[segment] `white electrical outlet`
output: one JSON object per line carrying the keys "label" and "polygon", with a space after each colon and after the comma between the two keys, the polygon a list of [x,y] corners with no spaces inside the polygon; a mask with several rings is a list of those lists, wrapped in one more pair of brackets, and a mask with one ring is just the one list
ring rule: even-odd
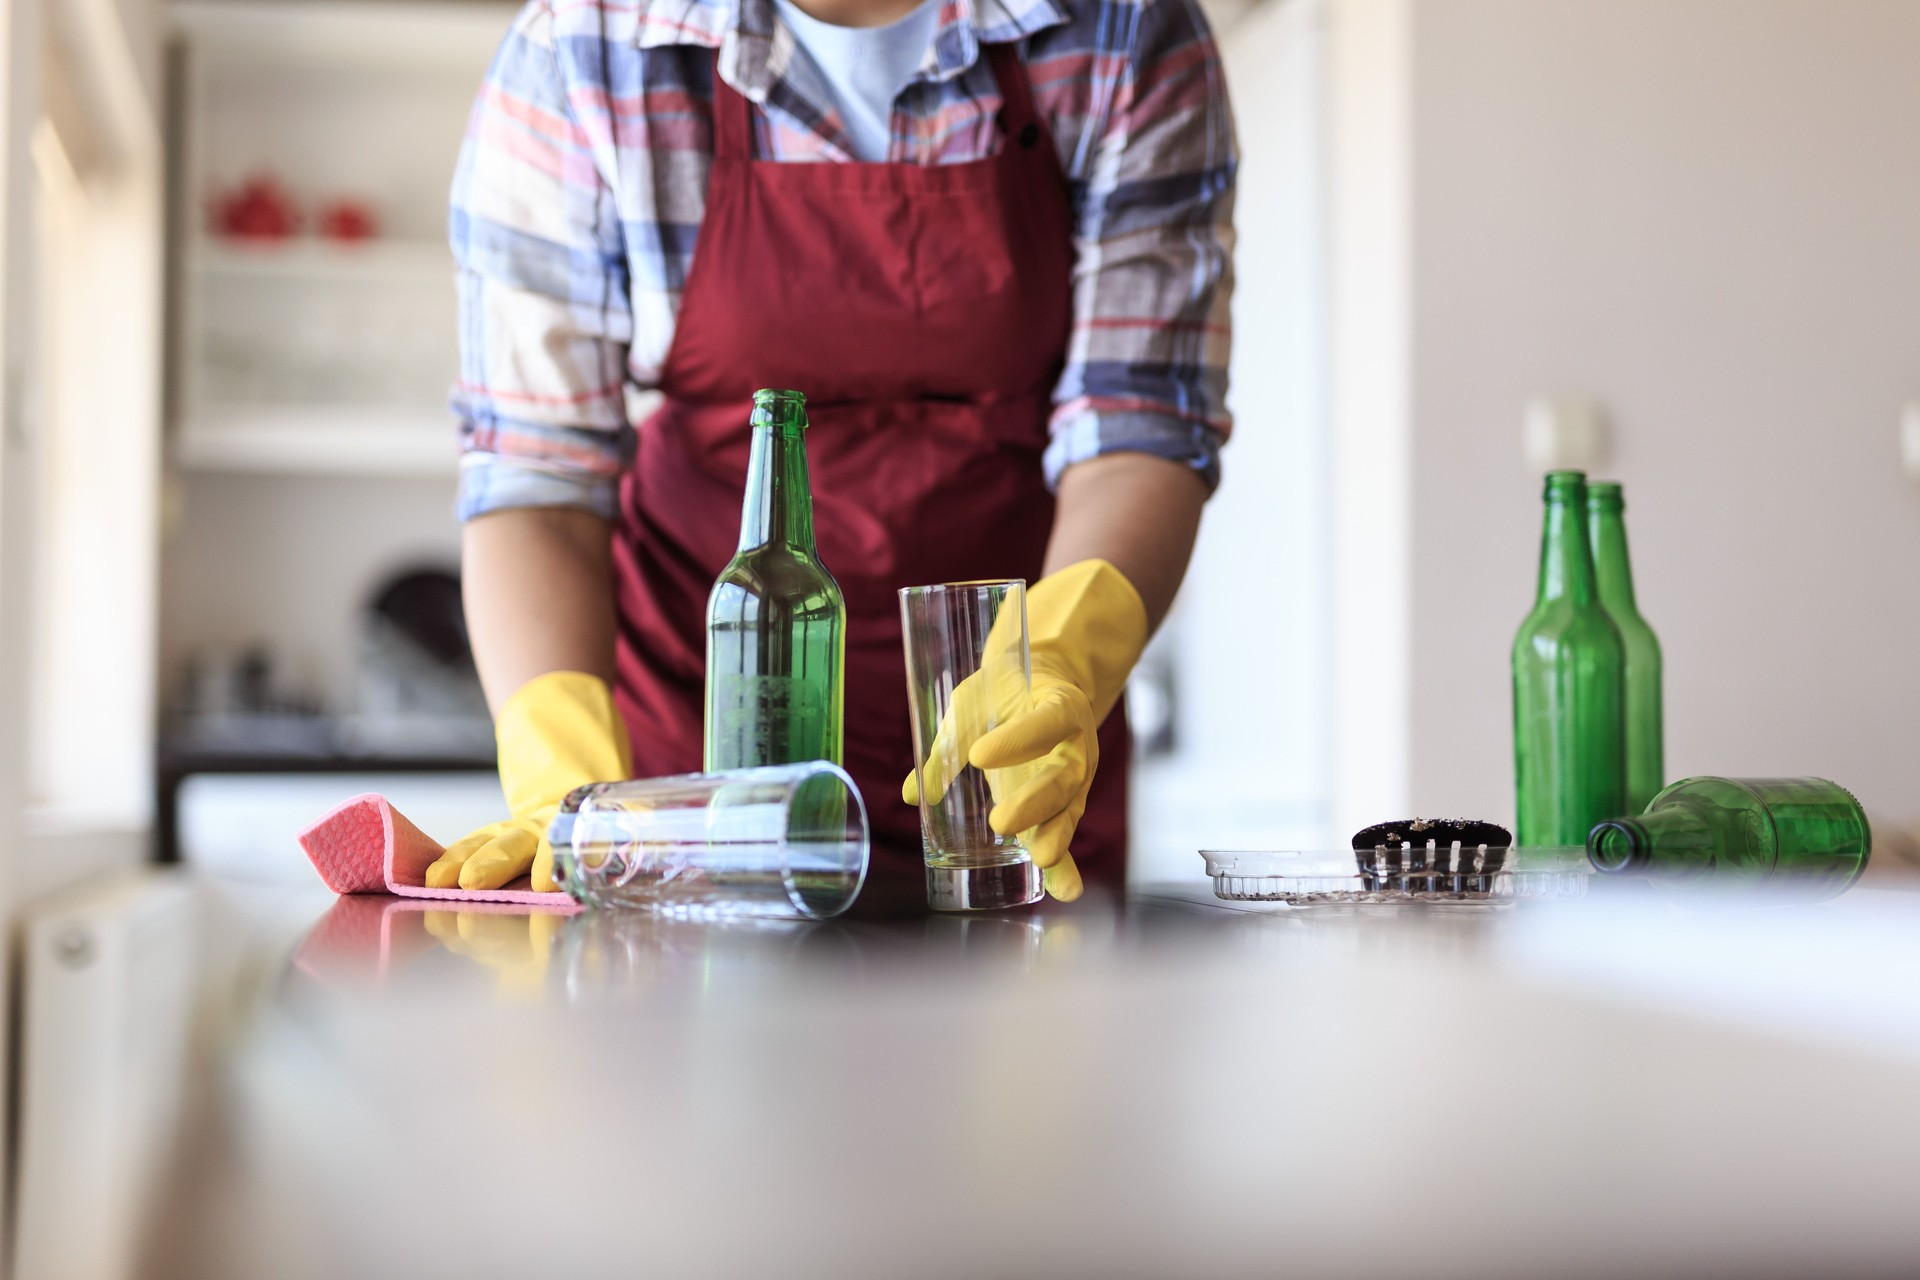
{"label": "white electrical outlet", "polygon": [[1530,399],[1525,407],[1523,423],[1523,448],[1527,464],[1536,471],[1573,470],[1593,471],[1606,462],[1609,454],[1610,430],[1605,411],[1595,401],[1574,397],[1541,396]]}
{"label": "white electrical outlet", "polygon": [[1900,450],[1903,469],[1908,477],[1916,482],[1920,482],[1920,399],[1906,403],[1902,412],[1900,435]]}

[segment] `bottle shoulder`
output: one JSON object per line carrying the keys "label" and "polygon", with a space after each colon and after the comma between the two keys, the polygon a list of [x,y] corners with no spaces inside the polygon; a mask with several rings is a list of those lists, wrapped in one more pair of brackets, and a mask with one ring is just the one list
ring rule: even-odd
{"label": "bottle shoulder", "polygon": [[1656,634],[1643,617],[1636,612],[1621,612],[1609,608],[1609,614],[1626,647],[1636,653],[1646,653],[1657,659],[1660,655],[1660,645]]}
{"label": "bottle shoulder", "polygon": [[1522,622],[1515,639],[1516,649],[1538,640],[1570,645],[1589,645],[1620,650],[1623,645],[1622,633],[1604,607],[1596,601],[1577,601],[1567,596],[1539,601]]}
{"label": "bottle shoulder", "polygon": [[1695,776],[1675,781],[1663,789],[1654,802],[1709,804],[1725,807],[1744,807],[1758,803],[1758,798],[1750,787],[1740,780],[1710,776]]}
{"label": "bottle shoulder", "polygon": [[1778,835],[1764,798],[1740,780],[1714,777],[1696,777],[1673,783],[1654,797],[1641,817],[1658,846],[1732,871],[1763,872],[1778,849]]}
{"label": "bottle shoulder", "polygon": [[726,597],[809,601],[817,607],[843,607],[844,597],[835,579],[817,557],[794,548],[771,544],[738,553],[721,572],[714,585],[712,599],[716,603]]}

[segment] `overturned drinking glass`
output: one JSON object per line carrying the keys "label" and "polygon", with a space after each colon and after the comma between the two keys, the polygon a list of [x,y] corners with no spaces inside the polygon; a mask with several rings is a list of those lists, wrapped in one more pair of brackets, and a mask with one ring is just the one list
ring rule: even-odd
{"label": "overturned drinking glass", "polygon": [[590,785],[570,793],[549,828],[556,882],[577,901],[592,907],[636,907],[676,916],[826,919],[847,910],[863,885],[869,858],[868,826],[862,798],[849,775],[829,761],[812,762]]}

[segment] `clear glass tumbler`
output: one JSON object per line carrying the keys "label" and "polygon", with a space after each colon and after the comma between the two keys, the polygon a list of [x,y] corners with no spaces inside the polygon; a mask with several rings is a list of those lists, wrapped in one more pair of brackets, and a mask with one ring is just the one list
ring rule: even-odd
{"label": "clear glass tumbler", "polygon": [[848,774],[828,761],[589,785],[570,793],[549,828],[556,882],[580,903],[596,907],[639,907],[674,916],[826,919],[847,910],[862,887],[868,866],[869,836],[863,801]]}
{"label": "clear glass tumbler", "polygon": [[996,770],[992,778],[967,762],[972,743],[1029,705],[1030,676],[1024,580],[1008,580],[915,587],[900,590],[906,667],[930,907],[946,911],[991,910],[1036,902],[1044,893],[1042,876],[1019,838],[995,834],[987,819],[998,795],[1018,784],[1018,770]]}

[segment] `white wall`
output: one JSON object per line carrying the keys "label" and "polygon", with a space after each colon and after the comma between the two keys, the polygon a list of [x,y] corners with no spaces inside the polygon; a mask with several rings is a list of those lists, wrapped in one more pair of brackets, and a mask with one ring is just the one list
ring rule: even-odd
{"label": "white wall", "polygon": [[1412,191],[1412,803],[1419,812],[1512,813],[1507,644],[1531,600],[1539,524],[1537,484],[1519,455],[1520,406],[1534,391],[1588,392],[1610,407],[1617,425],[1613,475],[1625,481],[1641,606],[1666,646],[1668,774],[1821,774],[1851,785],[1869,809],[1910,820],[1920,811],[1920,490],[1897,470],[1899,405],[1920,393],[1920,5],[1907,0],[1427,0],[1412,7]]}
{"label": "white wall", "polygon": [[[151,821],[161,378],[160,316],[162,251],[158,133],[122,168],[83,175],[73,172],[57,136],[49,128],[35,142],[42,187],[40,373],[39,405],[44,437],[40,483],[30,729],[34,745],[31,799],[38,826],[142,833]],[[114,351],[113,377],[101,377],[101,351]]]}
{"label": "white wall", "polygon": [[1322,198],[1327,208],[1329,401],[1325,423],[1331,494],[1329,628],[1331,632],[1329,842],[1338,844],[1364,826],[1410,812],[1412,647],[1417,634],[1411,610],[1413,468],[1410,445],[1410,151],[1414,137],[1410,106],[1411,29],[1408,0],[1328,0],[1325,132],[1328,153]]}

